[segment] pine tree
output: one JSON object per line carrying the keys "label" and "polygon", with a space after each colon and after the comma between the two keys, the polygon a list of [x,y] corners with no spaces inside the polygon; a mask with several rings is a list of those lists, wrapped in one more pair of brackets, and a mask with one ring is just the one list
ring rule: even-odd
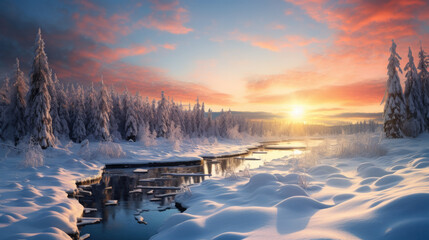
{"label": "pine tree", "polygon": [[165,99],[164,91],[162,91],[161,94],[161,99],[158,103],[156,119],[157,121],[157,133],[158,137],[162,137],[166,138],[167,136],[168,129],[170,125],[168,102],[166,98]]}
{"label": "pine tree", "polygon": [[86,118],[86,127],[88,136],[90,136],[95,137],[96,133],[95,132],[98,126],[98,119],[97,114],[99,111],[99,106],[97,102],[97,98],[95,90],[92,82],[91,81],[91,85],[87,92],[85,100],[85,108],[86,114],[85,112]]}
{"label": "pine tree", "polygon": [[102,80],[101,83],[101,87],[99,95],[98,107],[97,111],[95,115],[96,122],[95,127],[93,134],[96,139],[100,139],[106,141],[107,141],[111,140],[109,128],[110,128],[109,117],[111,107],[109,105],[108,94],[107,89]]}
{"label": "pine tree", "polygon": [[384,123],[383,127],[387,138],[400,138],[404,136],[401,129],[403,122],[405,118],[405,104],[399,77],[398,74],[398,69],[402,74],[399,61],[401,58],[396,51],[396,44],[392,39],[392,45],[390,49],[391,54],[389,58],[388,71],[388,78],[386,88],[386,92],[383,101],[385,100],[384,112],[383,115],[384,119]]}
{"label": "pine tree", "polygon": [[16,63],[15,80],[13,86],[11,90],[11,99],[8,111],[9,119],[9,125],[13,134],[13,138],[16,145],[26,134],[26,130],[25,113],[27,104],[25,98],[27,94],[28,90],[28,86],[23,73],[20,69],[19,59],[16,59]]}
{"label": "pine tree", "polygon": [[65,137],[63,138],[68,138],[70,134],[70,131],[71,121],[69,113],[70,103],[69,99],[66,94],[64,90],[64,86],[59,82],[57,80],[56,85],[57,101],[59,121],[60,121],[59,130],[60,136]]}
{"label": "pine tree", "polygon": [[426,129],[429,129],[429,73],[427,67],[428,69],[428,57],[426,53],[423,49],[421,45],[420,44],[419,61],[417,69],[418,67],[419,72],[419,78],[421,82],[421,86],[422,88],[421,93],[423,101],[424,106],[422,110],[422,114],[426,122]]}
{"label": "pine tree", "polygon": [[138,134],[137,118],[135,110],[135,106],[133,98],[132,98],[127,90],[126,90],[124,94],[124,100],[123,98],[124,103],[125,121],[125,139],[127,140],[131,140],[135,142]]}
{"label": "pine tree", "polygon": [[421,87],[421,82],[418,75],[417,70],[414,64],[414,57],[413,59],[411,48],[409,48],[408,56],[409,60],[404,69],[406,71],[406,78],[404,95],[406,107],[406,120],[403,128],[404,132],[407,136],[411,136],[415,137],[425,129],[425,120],[422,114],[423,108],[424,108]]}
{"label": "pine tree", "polygon": [[8,115],[7,110],[10,103],[10,91],[9,78],[6,76],[2,85],[0,89],[0,138],[4,140],[8,137],[6,132],[8,127],[9,120],[8,122]]}
{"label": "pine tree", "polygon": [[36,39],[36,46],[31,75],[30,89],[27,104],[28,102],[27,120],[31,137],[38,142],[43,149],[54,145],[55,139],[52,128],[52,120],[50,114],[51,105],[50,104],[51,98],[49,94],[48,85],[51,81],[51,72],[49,68],[46,54],[44,50],[44,42],[41,35],[41,30],[39,29]]}
{"label": "pine tree", "polygon": [[84,95],[83,88],[79,87],[78,86],[77,93],[75,96],[75,111],[74,109],[75,115],[75,120],[73,121],[72,134],[72,139],[76,142],[80,143],[81,142],[86,138],[87,134],[87,132],[85,126],[85,122],[86,118],[85,114]]}

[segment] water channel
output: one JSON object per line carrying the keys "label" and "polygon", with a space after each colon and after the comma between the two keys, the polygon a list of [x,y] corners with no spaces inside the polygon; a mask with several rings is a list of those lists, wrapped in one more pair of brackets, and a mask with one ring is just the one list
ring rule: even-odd
{"label": "water channel", "polygon": [[[249,174],[249,170],[257,168],[269,161],[290,155],[299,154],[308,143],[301,141],[288,141],[275,144],[270,147],[251,150],[247,153],[239,156],[220,158],[205,159],[198,164],[161,167],[151,167],[143,168],[146,173],[136,173],[134,168],[106,168],[99,182],[86,187],[93,195],[79,198],[80,203],[88,210],[82,217],[94,217],[103,219],[97,224],[85,225],[80,228],[81,236],[87,233],[91,235],[89,239],[148,239],[156,233],[161,225],[168,217],[185,209],[178,209],[174,201],[174,194],[187,186],[201,182],[214,176],[224,177],[232,174],[241,173],[242,175]],[[144,217],[144,223],[139,223],[134,217],[140,215]],[[110,200],[118,200],[118,205],[106,205]],[[152,187],[171,187],[171,189],[149,189]],[[204,174],[212,176],[195,176]]]}

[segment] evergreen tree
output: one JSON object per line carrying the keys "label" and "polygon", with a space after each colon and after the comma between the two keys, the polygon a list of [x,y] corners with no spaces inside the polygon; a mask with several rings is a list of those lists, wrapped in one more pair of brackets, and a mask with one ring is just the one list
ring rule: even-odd
{"label": "evergreen tree", "polygon": [[156,119],[157,119],[157,136],[166,138],[167,134],[170,124],[169,114],[168,103],[167,99],[165,98],[164,91],[162,91],[161,94],[161,99],[158,103]]}
{"label": "evergreen tree", "polygon": [[90,135],[94,137],[97,135],[96,131],[98,127],[98,118],[97,114],[99,111],[99,106],[97,102],[97,98],[93,83],[91,81],[91,85],[87,92],[85,102],[86,127],[88,136]]}
{"label": "evergreen tree", "polygon": [[70,103],[69,99],[65,93],[63,84],[57,81],[56,83],[57,103],[58,108],[57,112],[59,117],[59,132],[60,136],[64,138],[68,138],[70,134],[70,131],[71,121],[69,113]]}
{"label": "evergreen tree", "polygon": [[50,83],[52,82],[51,77],[51,72],[49,68],[46,54],[44,50],[44,42],[41,35],[41,30],[39,29],[36,39],[36,46],[31,75],[30,90],[28,96],[28,105],[27,118],[30,134],[40,145],[44,149],[54,145],[55,139],[52,128],[52,120],[50,115],[51,99],[48,88]]}
{"label": "evergreen tree", "polygon": [[13,137],[15,145],[26,135],[26,131],[25,114],[27,104],[25,98],[27,94],[28,90],[28,86],[23,73],[20,69],[19,59],[16,59],[16,65],[15,80],[11,92],[11,99],[8,111],[9,119],[9,125],[13,133]]}
{"label": "evergreen tree", "polygon": [[9,78],[6,76],[2,85],[0,89],[0,138],[4,140],[8,137],[6,132],[8,127],[7,115],[8,116],[7,110],[10,103],[10,91]]}
{"label": "evergreen tree", "polygon": [[427,67],[428,69],[428,57],[426,53],[423,49],[421,45],[420,44],[419,61],[417,69],[418,67],[419,72],[419,78],[421,82],[421,86],[422,88],[421,93],[423,101],[424,106],[422,110],[422,114],[426,122],[426,128],[429,129],[429,73]]}
{"label": "evergreen tree", "polygon": [[399,60],[401,59],[396,50],[396,44],[392,39],[392,45],[390,49],[391,54],[389,58],[388,68],[388,78],[386,88],[386,92],[383,101],[385,100],[384,112],[383,114],[384,120],[384,124],[383,126],[386,137],[391,138],[400,138],[404,136],[401,129],[403,122],[405,118],[405,105],[401,86],[400,81],[398,74],[398,70],[402,73],[400,66]]}
{"label": "evergreen tree", "polygon": [[95,115],[96,122],[95,123],[95,128],[93,134],[96,139],[100,139],[106,141],[107,141],[111,140],[110,133],[109,128],[110,130],[109,116],[111,107],[109,105],[108,94],[107,89],[102,80],[101,83],[101,87],[99,95],[98,107],[97,111]]}
{"label": "evergreen tree", "polygon": [[413,59],[411,48],[409,48],[408,56],[409,60],[404,69],[406,71],[406,78],[404,95],[406,107],[406,121],[403,128],[406,135],[415,137],[425,129],[425,120],[422,114],[423,108],[424,108],[421,87],[421,82],[418,75],[417,70],[414,64],[414,57]]}
{"label": "evergreen tree", "polygon": [[126,90],[124,94],[124,100],[123,98],[124,103],[125,121],[125,139],[127,140],[131,140],[135,142],[138,134],[137,118],[135,109],[135,105],[133,100],[128,91]]}
{"label": "evergreen tree", "polygon": [[75,105],[74,103],[75,109],[75,120],[73,121],[72,134],[72,139],[76,142],[80,143],[81,142],[86,138],[87,134],[87,132],[85,126],[85,122],[86,118],[85,114],[84,95],[83,88],[79,87],[78,86],[77,93],[75,96]]}
{"label": "evergreen tree", "polygon": [[111,131],[113,137],[117,139],[121,139],[124,131],[124,116],[122,102],[120,97],[119,94],[114,91],[113,87],[111,87],[110,96],[111,101],[112,111],[110,115],[111,116],[110,121],[111,128],[110,133]]}

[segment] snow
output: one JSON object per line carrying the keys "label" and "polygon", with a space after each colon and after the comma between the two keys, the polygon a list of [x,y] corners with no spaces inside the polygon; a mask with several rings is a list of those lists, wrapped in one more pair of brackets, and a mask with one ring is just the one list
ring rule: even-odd
{"label": "snow", "polygon": [[[95,209],[84,209],[76,199],[67,197],[67,191],[74,195],[85,194],[86,185],[81,185],[79,190],[75,184],[77,180],[84,182],[100,176],[101,170],[105,163],[152,163],[161,161],[179,161],[200,160],[199,154],[231,154],[231,152],[244,151],[249,147],[254,146],[253,140],[246,140],[185,139],[179,144],[180,149],[175,148],[167,139],[156,139],[153,146],[145,146],[140,142],[131,142],[123,141],[116,143],[103,143],[84,141],[80,144],[74,143],[59,144],[54,148],[42,150],[37,145],[28,147],[22,144],[17,147],[7,147],[4,143],[0,144],[0,239],[70,239],[69,234],[76,234],[78,221],[84,211],[91,211]],[[91,219],[82,219],[81,224],[92,223]],[[117,201],[110,201],[105,204],[117,204]]]}
{"label": "snow", "polygon": [[120,146],[125,154],[123,156],[111,158],[106,158],[105,154],[96,151],[96,144],[92,144],[91,151],[97,152],[95,157],[96,159],[101,161],[106,164],[123,164],[127,163],[132,164],[144,164],[155,163],[198,161],[202,160],[202,156],[206,157],[207,156],[212,157],[226,155],[232,155],[246,153],[250,147],[251,148],[258,146],[253,139],[243,140],[222,139],[219,143],[215,138],[205,138],[201,139],[185,139],[181,141],[179,145],[172,144],[168,139],[157,139],[156,144],[155,145],[147,146],[140,142],[121,142]]}
{"label": "snow", "polygon": [[[76,188],[75,181],[77,179],[97,174],[102,166],[100,163],[90,162],[83,160],[72,151],[64,148],[50,148],[44,151],[44,165],[36,167],[26,167],[23,165],[25,153],[18,153],[2,146],[1,151],[0,174],[1,179],[0,184],[0,227],[2,234],[0,238],[5,239],[71,239],[66,233],[73,233],[77,232],[77,218],[83,213],[83,208],[76,199],[67,198],[66,190]],[[75,149],[76,151],[78,146],[76,143]]]}
{"label": "snow", "polygon": [[[190,187],[191,191],[176,196],[176,201],[188,208],[184,213],[177,213],[167,220],[153,239],[333,239],[429,239],[429,150],[427,146],[429,139],[429,134],[423,134],[414,139],[383,139],[380,143],[372,141],[373,147],[360,154],[350,146],[359,145],[364,146],[369,136],[359,137],[353,136],[328,139],[329,144],[323,146],[329,146],[327,152],[318,151],[317,146],[311,149],[319,155],[310,155],[318,160],[312,162],[312,166],[302,168],[308,164],[300,164],[296,162],[309,160],[307,155],[298,156],[292,154],[269,162],[257,169],[251,170],[251,177],[222,178],[216,176],[199,184]],[[370,139],[378,139],[379,136],[371,135]]]}

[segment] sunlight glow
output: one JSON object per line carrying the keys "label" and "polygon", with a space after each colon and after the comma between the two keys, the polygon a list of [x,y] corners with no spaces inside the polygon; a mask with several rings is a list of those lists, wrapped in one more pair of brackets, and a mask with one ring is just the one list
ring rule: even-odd
{"label": "sunlight glow", "polygon": [[293,106],[290,112],[290,117],[294,119],[302,119],[304,114],[304,108],[303,106],[295,105],[297,106]]}

